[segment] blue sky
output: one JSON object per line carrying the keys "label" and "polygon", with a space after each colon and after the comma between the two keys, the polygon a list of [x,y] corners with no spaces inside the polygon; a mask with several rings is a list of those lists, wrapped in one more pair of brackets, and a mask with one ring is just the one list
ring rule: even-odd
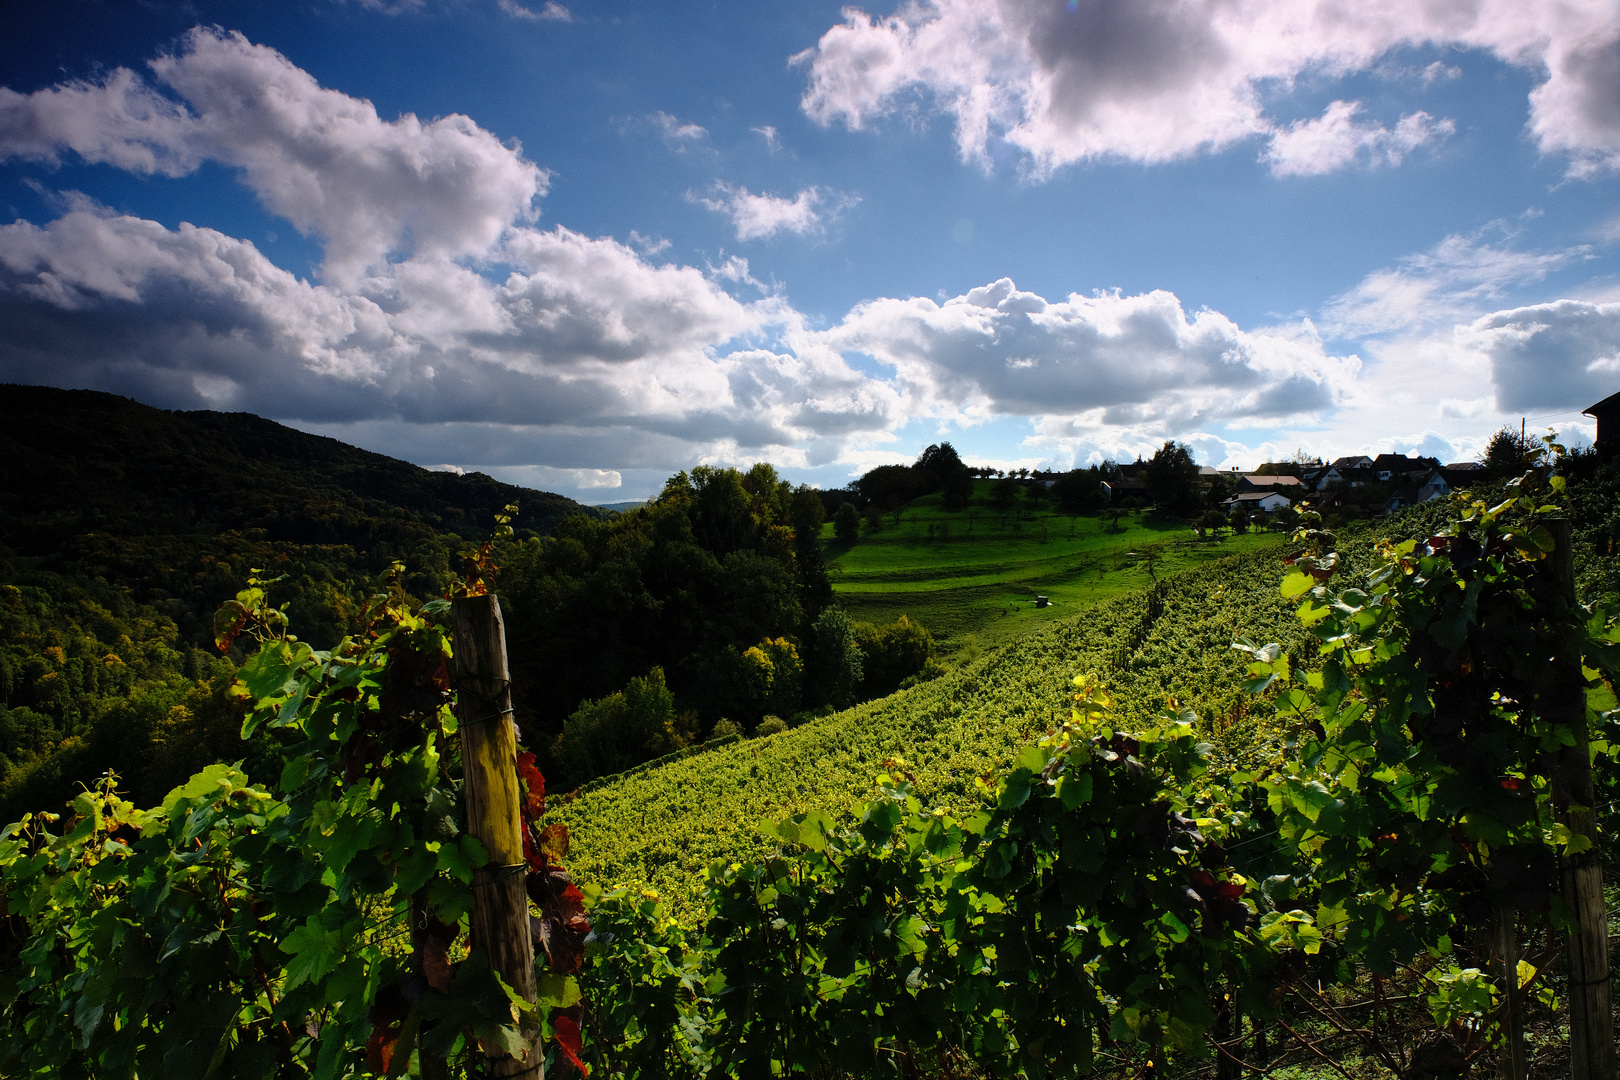
{"label": "blue sky", "polygon": [[1465,460],[1504,422],[1591,436],[1581,408],[1620,389],[1620,11],[1605,3],[1058,0],[688,4],[423,0],[414,3],[128,4],[68,1],[8,9],[0,75],[0,380],[105,389],[168,408],[244,409],[426,465],[472,469],[595,502],[644,498],[682,467],[771,460],[789,477],[828,486],[947,438],[977,464],[1066,468],[1184,440],[1210,465],[1247,465],[1285,454],[1412,450]]}

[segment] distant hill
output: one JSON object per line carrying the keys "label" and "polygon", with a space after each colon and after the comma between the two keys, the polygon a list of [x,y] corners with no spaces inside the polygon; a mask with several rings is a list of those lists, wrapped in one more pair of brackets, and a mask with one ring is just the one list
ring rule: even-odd
{"label": "distant hill", "polygon": [[204,643],[212,609],[241,587],[242,560],[273,571],[296,572],[307,564],[323,566],[342,577],[376,574],[396,557],[407,561],[421,591],[437,592],[450,570],[451,549],[487,536],[499,508],[515,502],[520,535],[547,534],[569,513],[604,514],[567,498],[501,483],[479,472],[463,475],[434,471],[244,413],[165,411],[106,393],[0,384],[0,581],[43,571],[104,580],[131,588],[134,600],[158,604],[193,642]]}

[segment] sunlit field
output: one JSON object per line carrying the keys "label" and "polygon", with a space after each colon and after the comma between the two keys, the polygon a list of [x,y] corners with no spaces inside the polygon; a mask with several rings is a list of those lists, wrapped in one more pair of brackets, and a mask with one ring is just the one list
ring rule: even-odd
{"label": "sunlit field", "polygon": [[[1225,530],[1201,540],[1189,523],[1141,510],[1074,516],[1061,513],[1050,502],[1020,499],[1010,511],[989,505],[989,482],[977,481],[970,506],[946,511],[938,494],[912,502],[899,516],[885,515],[880,532],[869,534],[864,524],[856,544],[837,543],[828,525],[826,554],[837,599],[857,618],[881,624],[904,614],[925,626],[950,651],[996,645],[1085,606],[1148,585],[1155,578],[1230,555],[1279,544],[1280,534],[1255,531],[1236,536]],[[1048,597],[1048,607],[1035,607],[1038,594]]]}

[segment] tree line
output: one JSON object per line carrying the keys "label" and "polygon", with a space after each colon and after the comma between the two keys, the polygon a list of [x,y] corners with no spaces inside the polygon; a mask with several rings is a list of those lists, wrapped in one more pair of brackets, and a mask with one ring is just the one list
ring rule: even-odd
{"label": "tree line", "polygon": [[519,719],[549,756],[551,769],[573,783],[622,769],[711,737],[782,729],[815,713],[890,693],[904,681],[926,675],[935,650],[927,631],[906,619],[881,628],[855,622],[834,604],[820,541],[826,505],[817,489],[788,484],[766,463],[746,470],[700,466],[671,478],[659,496],[642,507],[606,521],[581,515],[563,520],[553,536],[519,541],[502,553],[499,592],[508,605],[514,691],[522,703]]}

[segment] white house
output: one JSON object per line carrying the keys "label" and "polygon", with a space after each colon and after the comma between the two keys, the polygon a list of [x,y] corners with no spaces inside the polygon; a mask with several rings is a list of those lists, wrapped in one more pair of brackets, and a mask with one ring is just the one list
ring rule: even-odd
{"label": "white house", "polygon": [[1242,492],[1223,502],[1221,506],[1228,512],[1241,508],[1251,513],[1271,513],[1291,507],[1291,501],[1284,495],[1275,491],[1267,492]]}

